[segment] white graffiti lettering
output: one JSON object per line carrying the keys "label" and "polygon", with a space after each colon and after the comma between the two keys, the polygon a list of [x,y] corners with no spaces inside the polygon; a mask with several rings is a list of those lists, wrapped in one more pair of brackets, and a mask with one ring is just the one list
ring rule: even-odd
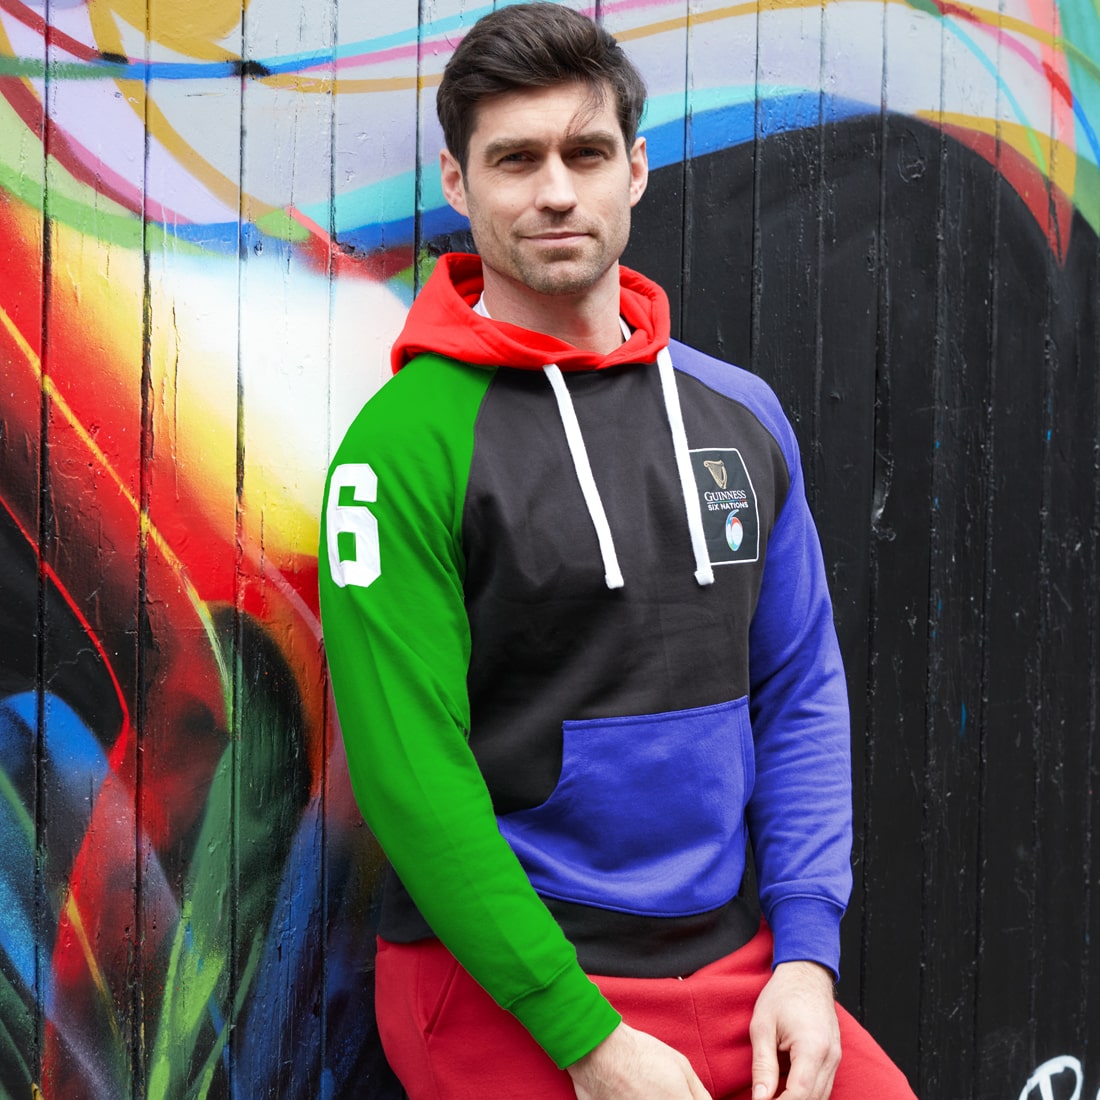
{"label": "white graffiti lettering", "polygon": [[[1061,1056],[1049,1060],[1040,1065],[1028,1080],[1020,1094],[1018,1100],[1080,1100],[1084,1086],[1083,1069],[1079,1060],[1071,1056]],[[1073,1075],[1073,1092],[1067,1097],[1063,1089],[1069,1084],[1068,1080],[1059,1081],[1059,1091],[1055,1093],[1055,1079],[1068,1073]],[[1095,1099],[1100,1100],[1100,1090]]]}

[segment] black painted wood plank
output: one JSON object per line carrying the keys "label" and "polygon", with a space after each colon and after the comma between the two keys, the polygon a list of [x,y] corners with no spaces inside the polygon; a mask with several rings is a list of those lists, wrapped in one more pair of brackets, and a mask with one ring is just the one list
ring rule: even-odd
{"label": "black painted wood plank", "polygon": [[978,836],[975,809],[980,797],[981,672],[984,640],[982,603],[973,597],[983,589],[987,475],[984,461],[991,366],[990,294],[994,180],[990,165],[947,135],[939,135],[940,182],[939,213],[935,232],[940,242],[936,297],[928,305],[935,332],[933,375],[934,454],[929,535],[931,567],[928,615],[928,722],[925,760],[922,889],[921,1081],[929,1096],[971,1096],[974,1055],[973,1023],[976,997]]}
{"label": "black painted wood plank", "polygon": [[[1100,1017],[1100,751],[1097,744],[1100,737],[1100,386],[1095,386],[1092,409],[1091,460],[1087,467],[1092,480],[1091,507],[1092,522],[1087,532],[1087,564],[1088,590],[1082,609],[1088,620],[1087,676],[1085,683],[1075,686],[1087,702],[1087,724],[1082,732],[1085,742],[1084,772],[1079,781],[1088,793],[1085,817],[1079,825],[1087,841],[1086,858],[1082,871],[1086,883],[1082,903],[1086,940],[1078,962],[1083,974],[1083,997],[1077,1011],[1086,1031],[1081,1057],[1085,1064],[1086,1077],[1091,1087],[1100,1092],[1100,1040],[1093,1022]],[[1079,269],[1082,280],[1078,302],[1079,329],[1077,349],[1083,367],[1095,380],[1100,374],[1100,241],[1091,228],[1087,231],[1077,230],[1083,239],[1077,244],[1083,253]]]}
{"label": "black painted wood plank", "polygon": [[[751,308],[753,147],[746,145],[694,159],[684,177],[684,206],[693,213],[684,230],[681,331],[684,341],[722,359],[749,368],[751,361]],[[664,285],[668,277],[677,278],[670,258],[647,252],[645,266]],[[659,190],[651,187],[655,199],[667,193],[675,202],[677,173],[661,169]],[[635,233],[632,249],[645,248],[646,234]],[[664,201],[651,202],[650,210],[664,205]]]}
{"label": "black painted wood plank", "polygon": [[821,269],[819,295],[821,365],[817,412],[819,432],[811,457],[814,469],[815,509],[848,683],[852,730],[853,807],[853,893],[842,931],[841,1001],[877,1035],[880,1021],[865,1015],[862,1000],[862,945],[875,902],[865,889],[867,833],[865,781],[871,729],[868,702],[868,679],[871,662],[870,521],[873,505],[873,465],[876,405],[879,180],[881,169],[879,120],[871,117],[858,123],[823,123],[821,139]]}
{"label": "black painted wood plank", "polygon": [[864,966],[864,1011],[881,1024],[878,1036],[921,1092],[918,1076],[921,952],[923,947],[921,873],[926,729],[928,721],[925,696],[930,568],[928,529],[934,522],[930,507],[934,456],[933,373],[936,334],[927,319],[927,304],[935,300],[938,251],[935,230],[940,189],[936,140],[928,126],[889,115],[884,121],[880,235],[878,410],[875,433],[872,529],[874,541],[870,707],[873,741],[867,769],[866,889],[879,916],[866,930]]}
{"label": "black painted wood plank", "polygon": [[1033,1031],[1035,1012],[1032,928],[1036,919],[1036,782],[1039,748],[1043,651],[1040,633],[1040,586],[1044,368],[1046,333],[1046,241],[1016,191],[1004,184],[997,191],[992,307],[994,361],[992,422],[989,431],[991,472],[987,535],[985,719],[982,732],[984,767],[980,813],[981,867],[977,1029],[979,1099],[1016,1095],[1037,1061]]}

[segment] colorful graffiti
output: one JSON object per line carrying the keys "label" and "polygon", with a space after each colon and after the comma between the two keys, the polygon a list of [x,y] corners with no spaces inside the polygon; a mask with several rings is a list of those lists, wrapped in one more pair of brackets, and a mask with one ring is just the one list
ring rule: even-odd
{"label": "colorful graffiti", "polygon": [[[371,909],[380,863],[352,803],[327,692],[315,593],[317,512],[329,452],[353,413],[386,376],[386,352],[438,243],[462,227],[443,201],[434,167],[440,141],[431,95],[455,41],[490,6],[454,0],[373,4],[278,0],[168,4],[147,0],[0,0],[0,913],[0,1096],[98,1097],[396,1096],[370,1026]],[[986,160],[1018,195],[1059,263],[1081,227],[1100,232],[1100,9],[1076,0],[748,0],[603,0],[595,12],[639,61],[651,88],[645,133],[658,172],[779,134],[892,115],[921,120]]]}

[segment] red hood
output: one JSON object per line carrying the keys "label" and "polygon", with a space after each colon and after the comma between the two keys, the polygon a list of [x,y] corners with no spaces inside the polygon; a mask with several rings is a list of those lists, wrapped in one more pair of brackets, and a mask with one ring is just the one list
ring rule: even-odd
{"label": "red hood", "polygon": [[668,300],[663,290],[644,276],[620,265],[620,313],[633,331],[630,339],[606,357],[585,351],[556,338],[482,316],[472,311],[484,288],[480,257],[462,252],[441,255],[435,269],[411,307],[403,329],[392,349],[391,358],[394,374],[418,354],[433,353],[471,364],[538,370],[554,362],[564,371],[599,369],[625,363],[652,362],[669,341],[670,323]]}

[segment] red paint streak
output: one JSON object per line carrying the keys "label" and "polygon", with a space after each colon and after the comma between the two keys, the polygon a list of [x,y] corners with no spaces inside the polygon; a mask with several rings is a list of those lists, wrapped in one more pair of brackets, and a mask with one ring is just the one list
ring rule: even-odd
{"label": "red paint streak", "polygon": [[[944,0],[929,0],[943,17],[953,17],[992,35],[998,44],[1026,62],[1033,70],[1044,75],[1050,88],[1063,103],[1072,108],[1074,101],[1074,95],[1065,77],[1056,71],[1049,63],[1037,61],[1035,55],[1013,34],[998,26],[994,26],[981,20],[971,11]],[[1056,39],[1060,36],[1057,30],[1052,35]]]}
{"label": "red paint streak", "polygon": [[952,16],[966,22],[976,25],[981,25],[981,21],[970,11],[945,0],[929,0],[932,4],[939,12],[941,16],[945,17]]}
{"label": "red paint streak", "polygon": [[58,47],[79,60],[90,61],[100,61],[104,58],[100,51],[85,44],[47,23],[43,17],[17,0],[0,0],[0,10],[6,11],[21,23],[42,36],[47,47]]}
{"label": "red paint streak", "polygon": [[309,260],[316,270],[332,273],[337,276],[363,277],[378,282],[385,281],[410,267],[416,258],[412,246],[381,250],[367,254],[357,254],[349,251],[337,242],[316,222],[294,206],[289,206],[287,213],[310,233],[308,242],[300,247],[302,254]]}
{"label": "red paint streak", "polygon": [[1071,197],[1048,179],[1032,161],[1007,142],[999,141],[994,136],[955,125],[944,124],[943,130],[994,166],[1017,193],[1043,232],[1053,255],[1062,263],[1068,248],[1074,209]]}
{"label": "red paint streak", "polygon": [[132,213],[140,215],[142,211],[140,197],[128,187],[125,192],[108,182],[105,177],[114,176],[113,171],[100,163],[96,157],[62,130],[52,119],[44,116],[42,104],[31,88],[15,77],[0,77],[0,93],[8,102],[17,116],[39,140],[43,140],[45,149],[74,179],[115,202]]}
{"label": "red paint streak", "polygon": [[1065,78],[1054,70],[1045,60],[1041,67],[1050,85],[1062,100],[1072,108],[1074,101],[1073,92]]}
{"label": "red paint streak", "polygon": [[122,721],[119,735],[125,737],[130,728],[130,714],[124,693],[108,654],[92,625],[55,569],[41,557],[37,543],[3,495],[3,486],[0,484],[0,506],[6,511],[12,522],[34,553],[42,575],[52,583],[63,602],[77,620],[100,660],[114,689],[122,714]]}

